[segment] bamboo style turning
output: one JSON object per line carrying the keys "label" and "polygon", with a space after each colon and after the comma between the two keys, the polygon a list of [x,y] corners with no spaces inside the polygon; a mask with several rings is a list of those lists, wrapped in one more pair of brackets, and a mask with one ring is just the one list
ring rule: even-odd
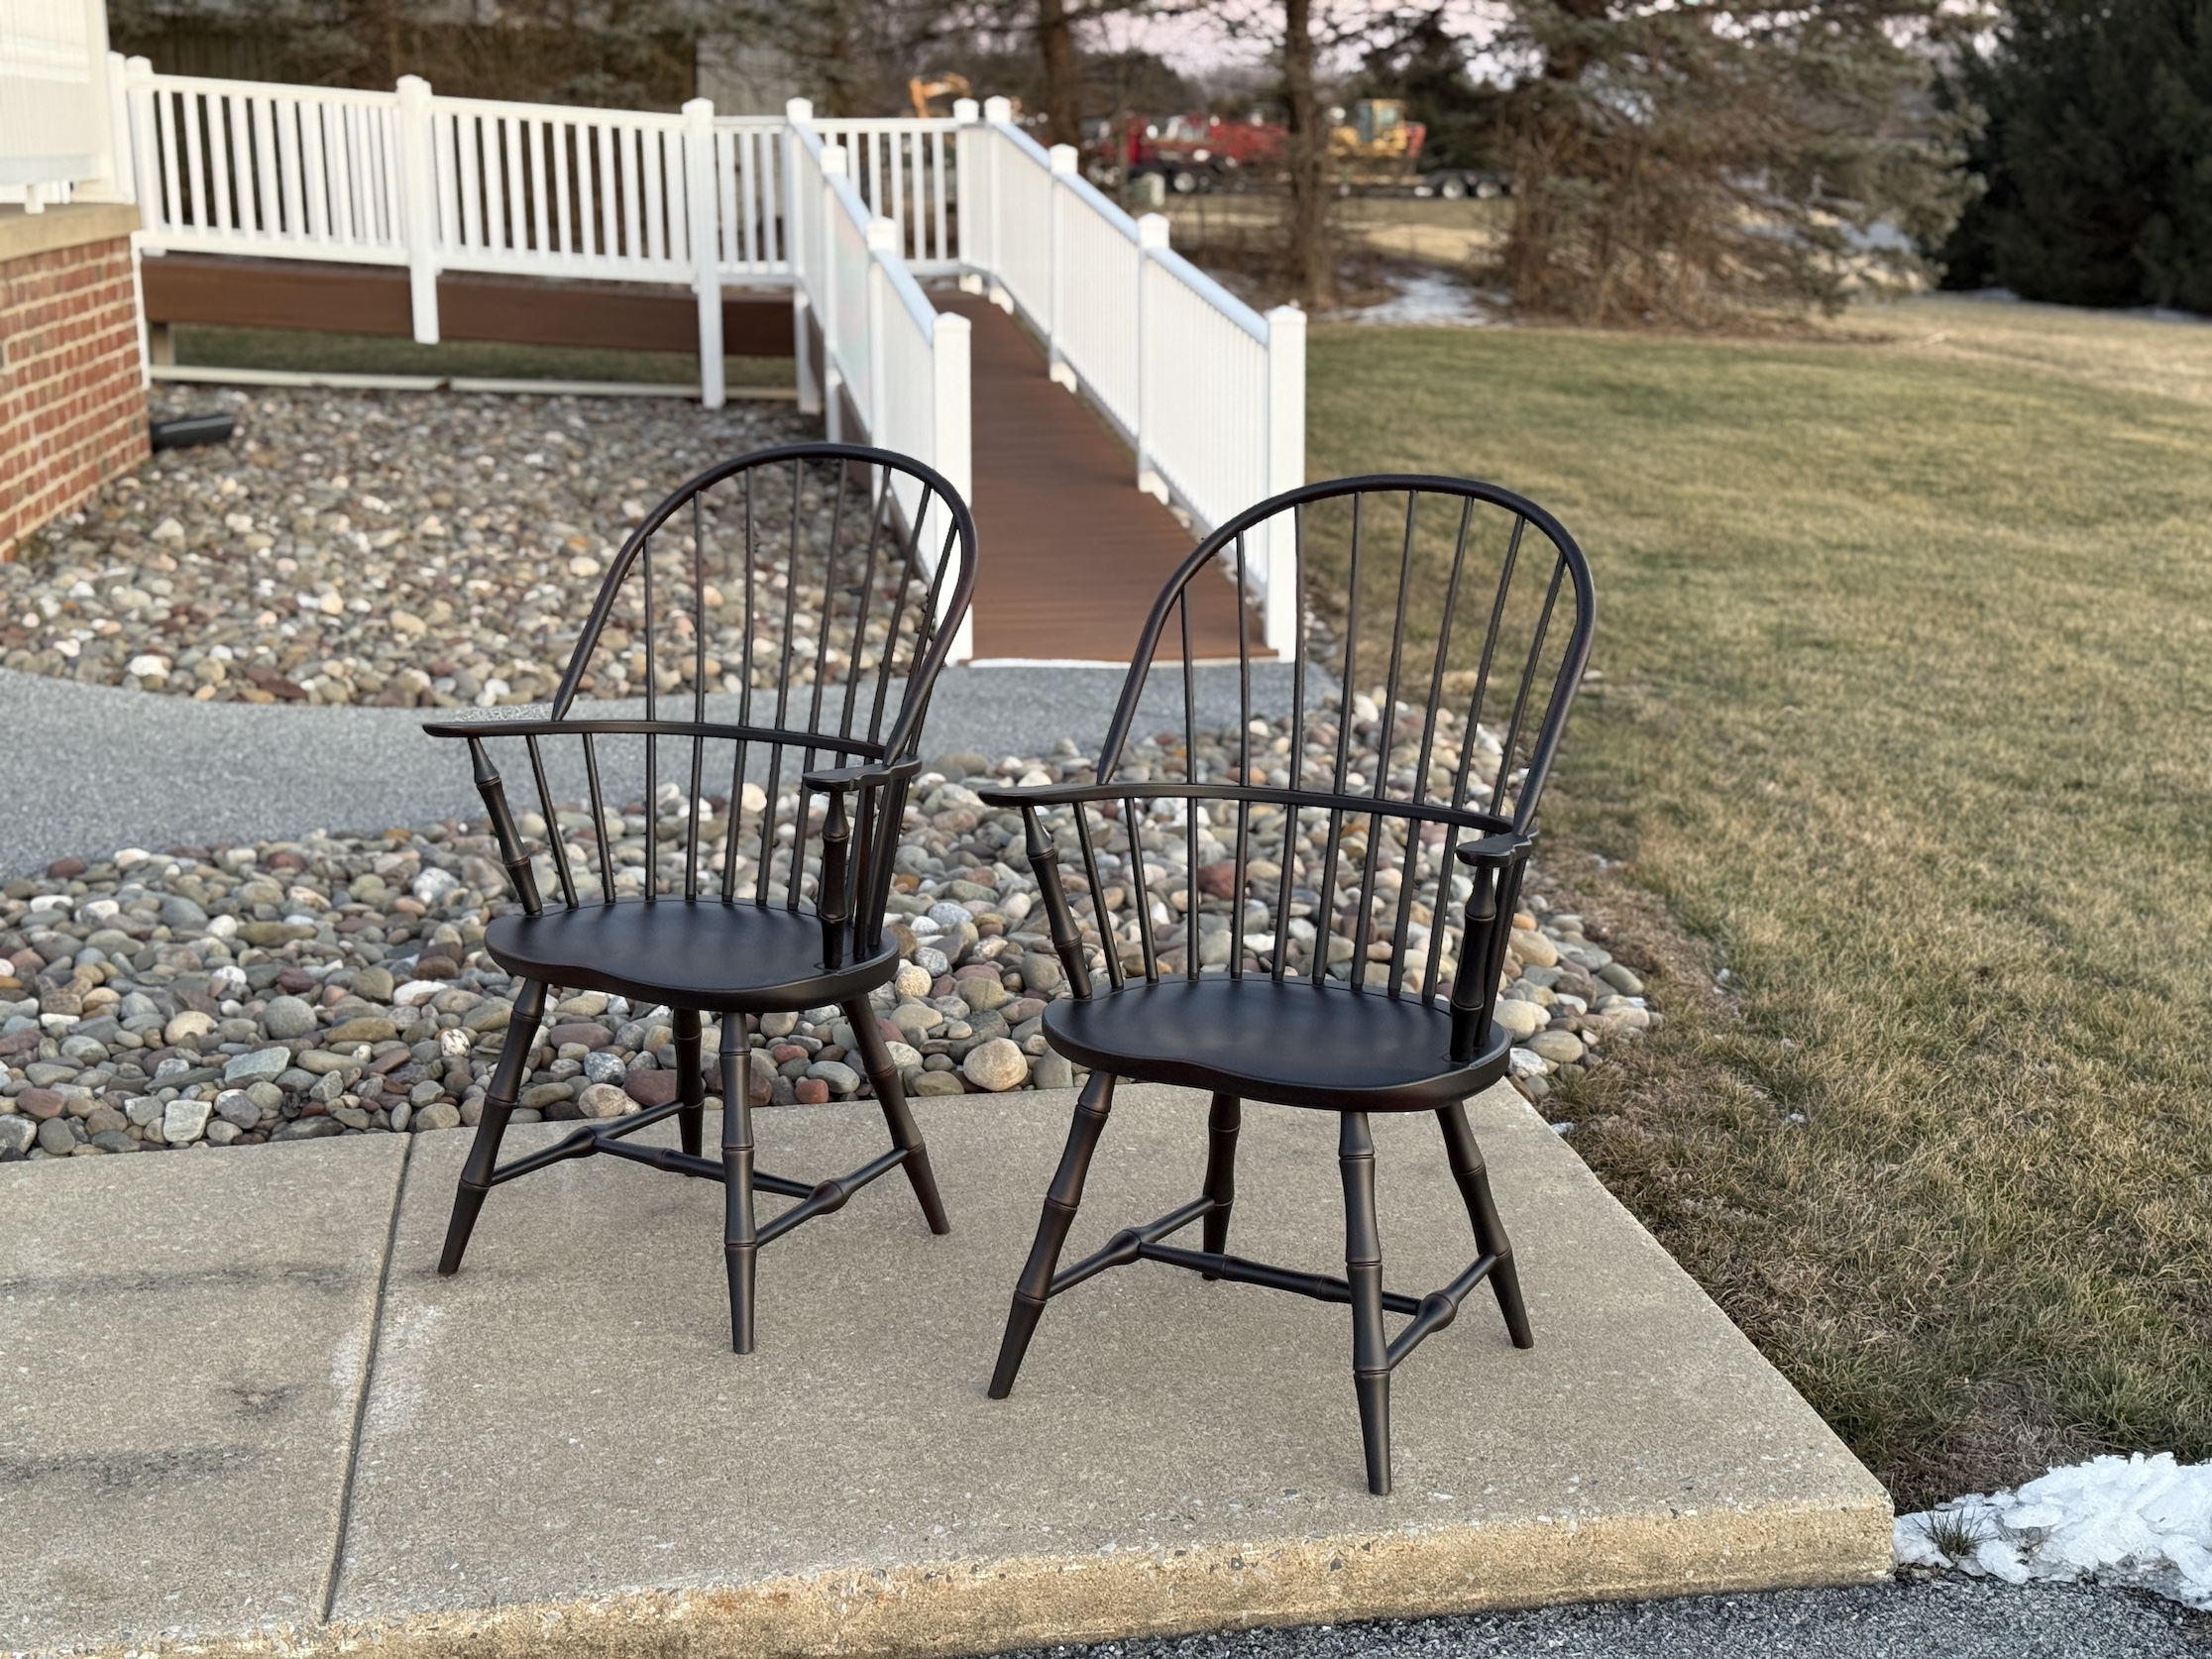
{"label": "bamboo style turning", "polygon": [[[987,804],[1019,810],[1053,941],[1075,994],[1045,1014],[1051,1045],[1091,1070],[1015,1295],[989,1392],[1007,1397],[1050,1300],[1111,1268],[1149,1261],[1350,1306],[1353,1372],[1370,1491],[1390,1492],[1389,1377],[1420,1343],[1453,1323],[1478,1284],[1490,1284],[1514,1347],[1533,1345],[1512,1250],[1461,1103],[1507,1073],[1510,1040],[1493,1018],[1538,806],[1590,649],[1596,606],[1587,560],[1566,529],[1535,503],[1490,485],[1433,476],[1377,476],[1309,486],[1256,505],[1204,540],[1155,603],[1090,782],[981,791]],[[1245,1102],[1338,1111],[1346,1227],[1343,1276],[1286,1269],[1228,1254]],[[1115,1081],[1126,1076],[1210,1093],[1203,1194],[1063,1269],[1058,1262],[1107,1125]],[[1418,1297],[1385,1289],[1371,1112],[1434,1112],[1479,1254],[1451,1284]],[[1254,641],[1240,641],[1235,731],[1204,730],[1189,647],[1189,588],[1223,574],[1251,593],[1253,549],[1288,546],[1295,583],[1295,647],[1286,666],[1257,664]],[[1139,722],[1179,702],[1180,727],[1140,742]],[[1167,1242],[1196,1221],[1201,1249]],[[1155,660],[1167,640],[1181,644],[1180,660]]]}
{"label": "bamboo style turning", "polygon": [[[614,558],[549,712],[428,724],[430,735],[464,739],[516,903],[486,929],[486,951],[521,983],[454,1205],[439,1272],[457,1272],[491,1188],[560,1161],[601,1155],[725,1185],[725,1245],[733,1351],[755,1348],[757,1257],[764,1246],[903,1167],[932,1233],[949,1231],[927,1153],[868,996],[895,974],[899,957],[883,927],[896,846],[929,697],[972,595],[977,547],[970,511],[944,479],[908,457],[848,444],[802,444],[747,455],[692,478],[649,513]],[[809,1183],[758,1169],[752,1110],[769,1091],[753,1074],[745,1021],[764,1014],[832,1008],[844,1018],[892,1147],[846,1175]],[[529,1077],[554,986],[623,998],[648,1019],[665,1007],[670,1027],[656,1063],[675,1068],[674,1099],[582,1125],[557,1143],[502,1164],[498,1153]],[[719,1022],[716,1079],[723,1105],[720,1160],[704,1157],[706,1018]],[[492,752],[497,744],[521,748],[538,810],[518,820]],[[546,751],[571,745],[588,810],[562,811]],[[673,1115],[680,1148],[636,1146],[630,1137]],[[643,717],[617,707],[581,719],[579,698],[642,697]],[[617,776],[638,776],[642,792],[629,802],[609,790]],[[755,1210],[760,1193],[798,1200],[772,1217]],[[625,834],[643,836],[642,866],[615,845]]]}

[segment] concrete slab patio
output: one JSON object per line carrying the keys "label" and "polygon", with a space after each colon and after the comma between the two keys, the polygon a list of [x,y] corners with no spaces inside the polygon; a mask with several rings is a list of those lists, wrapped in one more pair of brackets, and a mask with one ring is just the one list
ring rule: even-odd
{"label": "concrete slab patio", "polygon": [[[599,1161],[563,1165],[495,1194],[461,1276],[431,1272],[464,1137],[416,1138],[400,1191],[349,1488],[301,1468],[288,1511],[336,1566],[326,1605],[294,1610],[267,1599],[302,1574],[272,1569],[253,1600],[70,1602],[35,1571],[0,1574],[0,1646],[141,1645],[159,1629],[227,1647],[234,1636],[309,1651],[371,1634],[395,1653],[592,1651],[609,1640],[642,1652],[676,1618],[685,1654],[973,1653],[1028,1643],[1715,1590],[1875,1581],[1890,1570],[1888,1498],[1833,1436],[1516,1095],[1499,1088],[1472,1107],[1529,1290],[1539,1345],[1516,1353],[1485,1300],[1406,1364],[1394,1392],[1398,1492],[1376,1500],[1363,1488],[1344,1310],[1146,1265],[1109,1272],[1052,1304],[1012,1401],[982,1396],[1008,1294],[1067,1119],[1066,1093],[921,1101],[955,1231],[933,1240],[901,1182],[887,1181],[764,1253],[760,1354],[727,1354],[717,1188]],[[1315,1114],[1249,1110],[1233,1248],[1325,1271],[1342,1255],[1332,1127]],[[1131,1088],[1118,1101],[1074,1243],[1080,1249],[1196,1191],[1205,1104],[1180,1090]],[[1444,1283],[1472,1252],[1432,1122],[1378,1124],[1386,1277],[1407,1290]],[[273,1196],[352,1161],[365,1272],[380,1266],[393,1142],[146,1161],[149,1186],[241,1176]],[[6,1195],[39,1240],[66,1226],[129,1260],[140,1200],[104,1174],[106,1160],[10,1170]],[[763,1113],[763,1166],[809,1178],[854,1165],[881,1140],[865,1109]],[[14,1500],[7,1530],[38,1563],[120,1558],[68,1489],[41,1481]],[[142,1522],[175,1556],[191,1555],[228,1514],[192,1484],[146,1481]],[[220,1447],[232,1430],[211,1415],[149,1410],[115,1426],[104,1455],[122,1471],[194,1432]],[[171,1240],[229,1225],[172,1197]],[[54,1246],[17,1246],[13,1277],[29,1283]],[[10,1302],[0,1305],[11,1355],[32,1336]],[[15,1417],[0,1458],[25,1459],[30,1423]]]}
{"label": "concrete slab patio", "polygon": [[388,1137],[282,1148],[305,1156],[253,1159],[194,1153],[167,1159],[110,1157],[0,1167],[0,1373],[9,1383],[0,1433],[0,1649],[120,1640],[166,1629],[219,1631],[318,1621],[325,1606],[406,1145]]}

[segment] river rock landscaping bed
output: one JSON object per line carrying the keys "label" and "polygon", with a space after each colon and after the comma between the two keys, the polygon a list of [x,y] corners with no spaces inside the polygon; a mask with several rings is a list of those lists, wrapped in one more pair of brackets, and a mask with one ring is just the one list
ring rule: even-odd
{"label": "river rock landscaping bed", "polygon": [[21,545],[14,563],[0,563],[0,666],[31,673],[215,701],[436,706],[523,704],[550,693],[618,540],[670,488],[710,464],[764,446],[818,435],[790,403],[736,403],[713,412],[679,399],[155,387],[155,418],[218,407],[238,417],[238,433],[226,444],[164,452]]}
{"label": "river rock landscaping bed", "polygon": [[[451,1128],[476,1123],[508,1016],[509,978],[480,949],[486,922],[509,904],[486,824],[451,821],[422,828],[64,859],[0,891],[0,1158],[23,1159]],[[897,863],[890,917],[903,956],[897,979],[874,999],[909,1089],[917,1095],[1071,1085],[1078,1075],[1041,1035],[1046,1002],[1068,993],[1042,920],[1016,814],[985,808],[974,787],[1089,778],[1090,766],[1065,742],[1052,758],[940,757],[918,782]],[[1532,882],[1514,926],[1499,1020],[1514,1037],[1512,1075],[1526,1096],[1542,1099],[1560,1068],[1599,1064],[1604,1043],[1632,1038],[1653,1024],[1638,977]],[[560,1000],[540,1040],[522,1099],[523,1121],[615,1116],[675,1098],[673,1033],[666,1009],[632,1007],[595,991]],[[840,1014],[825,1009],[751,1022],[751,1091],[760,1104],[824,1103],[868,1094]],[[642,881],[646,817],[633,801],[611,852]],[[1126,775],[1173,776],[1183,761],[1151,741],[1137,746]],[[1201,742],[1202,767],[1236,757],[1230,738]],[[658,806],[664,824],[688,809],[671,786]],[[1201,960],[1213,966],[1212,931],[1200,928]],[[524,814],[524,833],[543,835],[543,820]],[[1317,740],[1307,765],[1327,763]]]}

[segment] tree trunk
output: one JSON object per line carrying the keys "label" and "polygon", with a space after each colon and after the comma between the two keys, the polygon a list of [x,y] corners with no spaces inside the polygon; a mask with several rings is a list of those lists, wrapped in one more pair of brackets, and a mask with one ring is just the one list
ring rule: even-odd
{"label": "tree trunk", "polygon": [[1050,143],[1080,146],[1080,79],[1073,34],[1064,0],[1038,0],[1038,33],[1044,67],[1046,113]]}
{"label": "tree trunk", "polygon": [[1312,33],[1311,0],[1284,0],[1283,78],[1288,120],[1286,155],[1289,190],[1286,232],[1288,273],[1297,301],[1310,312],[1328,309],[1335,302],[1335,263],[1328,219],[1328,133],[1315,88],[1315,48]]}
{"label": "tree trunk", "polygon": [[[1570,89],[1581,82],[1593,58],[1587,36],[1576,30],[1547,45],[1543,76],[1515,93],[1513,154],[1515,180],[1512,215],[1502,257],[1502,273],[1507,287],[1518,303],[1535,312],[1555,309],[1559,301],[1555,267],[1560,227],[1552,190],[1576,146],[1577,117]],[[1558,0],[1561,12],[1582,24],[1596,23],[1607,16],[1607,0]]]}

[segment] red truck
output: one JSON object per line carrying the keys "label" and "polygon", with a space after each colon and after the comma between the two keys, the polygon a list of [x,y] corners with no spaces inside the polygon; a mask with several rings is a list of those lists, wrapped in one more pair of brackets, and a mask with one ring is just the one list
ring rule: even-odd
{"label": "red truck", "polygon": [[[1126,181],[1156,173],[1169,192],[1184,195],[1234,187],[1240,180],[1272,178],[1282,163],[1287,129],[1256,112],[1238,120],[1195,111],[1161,119],[1129,118],[1100,125],[1088,150],[1089,175],[1104,188],[1120,188]],[[1497,193],[1498,183],[1489,174],[1454,168],[1421,170],[1419,161],[1426,134],[1424,124],[1406,120],[1400,100],[1370,99],[1330,110],[1330,162],[1341,189],[1365,188],[1457,198]]]}

